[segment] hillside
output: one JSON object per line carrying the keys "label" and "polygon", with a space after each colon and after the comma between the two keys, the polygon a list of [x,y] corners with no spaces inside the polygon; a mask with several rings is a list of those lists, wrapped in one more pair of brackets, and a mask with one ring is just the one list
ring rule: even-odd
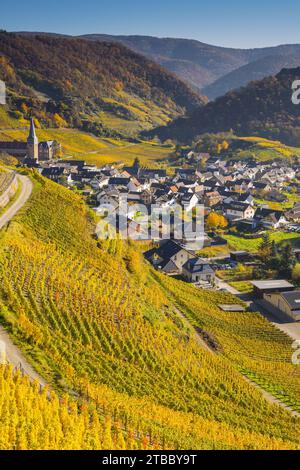
{"label": "hillside", "polygon": [[[141,257],[139,245],[114,240],[103,242],[95,240],[93,219],[79,196],[33,173],[35,189],[27,207],[0,234],[0,320],[35,368],[59,394],[70,394],[79,401],[87,399],[101,417],[108,415],[119,427],[133,430],[133,436],[145,436],[153,447],[193,449],[255,449],[283,449],[300,447],[299,419],[280,407],[263,399],[261,393],[244,379],[245,375],[299,411],[300,376],[298,368],[291,365],[291,340],[258,314],[222,312],[216,305],[233,300],[229,294],[206,292],[153,271]],[[208,332],[214,347],[210,352],[191,325],[200,333]],[[15,407],[13,397],[8,407]]]}
{"label": "hillside", "polygon": [[95,34],[81,36],[93,40],[106,40],[120,42],[130,48],[150,58],[176,74],[192,86],[211,99],[224,95],[228,91],[239,88],[252,80],[260,79],[277,73],[284,67],[291,68],[300,65],[300,45],[295,44],[272,47],[247,49],[238,49],[215,46],[203,43],[195,40],[172,38],[161,38],[142,36],[116,36]]}
{"label": "hillside", "polygon": [[168,122],[175,117],[191,111],[204,102],[200,96],[193,92],[180,80],[154,63],[119,44],[103,42],[93,42],[80,39],[40,35],[30,35],[24,36],[0,32],[0,76],[6,83],[8,90],[8,109],[11,118],[18,120],[21,127],[32,111],[41,124],[58,127],[77,127],[102,136],[136,135],[141,129],[148,129]]}
{"label": "hillside", "polygon": [[193,141],[198,136],[206,132],[219,132],[232,130],[239,136],[248,135],[261,136],[281,141],[289,145],[300,146],[300,106],[292,104],[292,82],[300,78],[300,68],[294,69],[284,69],[275,76],[251,83],[237,91],[231,92],[213,102],[209,103],[202,109],[196,110],[190,117],[177,119],[169,125],[154,130],[146,134],[152,136],[156,135],[163,139],[174,138],[181,142]]}
{"label": "hillside", "polygon": [[[162,144],[152,141],[144,141],[140,140],[135,143],[124,139],[102,138],[97,137],[92,134],[74,129],[54,129],[37,129],[37,135],[40,140],[58,140],[61,144],[61,154],[62,158],[68,158],[72,157],[82,159],[89,163],[101,166],[110,163],[120,164],[120,162],[127,164],[133,164],[134,159],[138,157],[143,165],[150,167],[157,166],[167,166],[167,159],[174,150],[174,146],[170,144]],[[1,115],[0,117],[0,140],[5,141],[16,140],[25,141],[28,134],[28,128],[22,129],[1,129]]]}
{"label": "hillside", "polygon": [[205,95],[212,99],[224,95],[228,92],[246,85],[252,81],[260,80],[268,76],[275,75],[280,72],[284,68],[294,68],[299,66],[300,62],[300,48],[299,53],[294,55],[277,55],[264,57],[249,63],[223,76],[210,85],[209,85],[202,90]]}

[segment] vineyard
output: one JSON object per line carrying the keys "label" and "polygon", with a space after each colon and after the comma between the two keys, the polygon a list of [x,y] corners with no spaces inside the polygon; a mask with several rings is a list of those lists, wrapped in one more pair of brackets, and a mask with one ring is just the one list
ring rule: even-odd
{"label": "vineyard", "polygon": [[[10,223],[7,230],[0,232],[0,320],[29,360],[55,391],[53,404],[57,427],[64,425],[56,418],[65,412],[57,396],[72,396],[93,410],[91,420],[75,406],[74,421],[96,422],[96,430],[82,431],[75,445],[79,448],[89,447],[90,437],[82,437],[90,432],[99,435],[91,447],[106,448],[102,436],[110,428],[111,441],[126,443],[131,435],[137,446],[143,445],[166,448],[258,448],[300,448],[299,420],[281,408],[264,400],[258,390],[244,380],[241,372],[281,394],[295,407],[299,406],[300,377],[298,367],[291,364],[291,347],[289,339],[258,315],[222,313],[216,305],[232,300],[228,294],[205,293],[185,284],[160,275],[149,267],[134,244],[119,241],[99,242],[94,237],[93,218],[80,198],[66,189],[36,175],[34,179],[35,189],[26,209]],[[52,403],[45,392],[39,392],[25,380],[4,373],[1,386],[7,381],[31,390],[30,394],[50,415]],[[193,325],[212,334],[220,352],[212,354],[196,341],[194,329],[180,315],[185,315]],[[0,446],[18,446],[15,439],[7,443],[1,435]],[[39,448],[43,444],[36,441],[35,446]],[[12,393],[11,406],[15,406]]]}
{"label": "vineyard", "polygon": [[193,325],[210,332],[221,349],[225,357],[247,376],[297,411],[300,411],[300,371],[299,366],[293,365],[291,359],[292,351],[292,340],[260,315],[246,312],[242,313],[224,312],[217,308],[218,304],[231,302],[229,294],[219,294],[196,290],[185,283],[173,280],[155,273],[162,286],[166,288],[190,320]]}

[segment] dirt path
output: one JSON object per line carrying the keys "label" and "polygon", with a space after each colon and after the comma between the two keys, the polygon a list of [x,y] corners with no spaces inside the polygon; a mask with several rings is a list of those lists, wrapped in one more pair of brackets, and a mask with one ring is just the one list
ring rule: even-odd
{"label": "dirt path", "polygon": [[28,362],[20,351],[18,347],[14,345],[9,335],[0,324],[0,353],[1,363],[5,362],[11,364],[15,367],[19,369],[32,380],[36,380],[40,385],[45,386],[46,382],[37,374],[33,368]]}
{"label": "dirt path", "polygon": [[294,410],[290,407],[281,401],[265,390],[246,376],[242,374],[243,378],[250,384],[259,390],[265,399],[271,403],[276,404],[284,408],[288,411],[294,416],[300,417],[300,413]]}

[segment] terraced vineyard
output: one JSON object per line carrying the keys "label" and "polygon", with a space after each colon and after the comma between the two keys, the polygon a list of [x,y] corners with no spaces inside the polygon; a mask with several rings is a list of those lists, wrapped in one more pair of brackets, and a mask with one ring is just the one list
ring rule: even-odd
{"label": "terraced vineyard", "polygon": [[179,306],[195,326],[211,333],[223,354],[237,369],[287,404],[292,406],[296,411],[300,411],[300,367],[292,364],[291,357],[293,352],[291,339],[258,314],[252,313],[242,313],[224,312],[217,308],[217,304],[228,303],[233,303],[230,297],[206,291],[199,291],[185,283],[173,280],[155,273],[161,283],[177,301]]}
{"label": "terraced vineyard", "polygon": [[[150,446],[169,448],[300,448],[299,420],[281,408],[264,400],[258,390],[244,380],[240,372],[253,372],[261,379],[283,390],[291,401],[299,398],[299,368],[290,365],[290,346],[288,338],[268,324],[257,314],[221,314],[216,304],[232,300],[229,296],[204,293],[177,281],[161,276],[146,265],[136,246],[118,241],[97,242],[92,235],[94,230],[92,219],[81,199],[66,189],[35,175],[35,190],[26,210],[13,221],[5,232],[0,233],[0,319],[37,370],[59,393],[71,393],[95,406],[100,417],[108,413],[114,420],[147,437]],[[213,354],[205,349],[196,341],[194,329],[181,318],[179,310],[197,326],[215,336],[219,352]]]}

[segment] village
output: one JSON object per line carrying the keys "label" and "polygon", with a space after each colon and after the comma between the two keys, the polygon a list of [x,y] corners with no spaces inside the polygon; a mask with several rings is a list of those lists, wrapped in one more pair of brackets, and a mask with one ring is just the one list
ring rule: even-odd
{"label": "village", "polygon": [[[104,206],[117,210],[121,200],[125,197],[128,203],[127,224],[133,230],[139,232],[141,228],[137,212],[130,209],[138,203],[148,207],[154,204],[162,208],[171,208],[176,205],[182,205],[192,214],[195,207],[200,204],[204,207],[205,223],[205,230],[202,250],[195,251],[188,246],[185,239],[177,239],[171,236],[167,239],[155,240],[154,246],[144,253],[145,257],[154,267],[167,275],[176,276],[201,288],[228,291],[247,300],[251,291],[255,293],[258,302],[263,302],[264,308],[273,313],[283,313],[290,320],[300,320],[300,308],[297,301],[300,297],[300,293],[290,281],[292,268],[300,258],[300,250],[296,245],[284,247],[282,256],[290,262],[284,273],[276,263],[282,265],[279,254],[273,255],[275,266],[261,267],[264,263],[259,255],[251,250],[229,250],[226,233],[250,241],[262,236],[267,258],[276,249],[268,234],[281,233],[283,241],[291,233],[300,235],[300,202],[294,202],[286,209],[289,194],[298,196],[300,185],[300,165],[278,162],[232,161],[222,160],[214,156],[198,154],[183,168],[175,168],[171,175],[166,169],[146,168],[142,167],[137,159],[132,166],[108,165],[101,168],[74,160],[50,161],[39,164],[39,170],[43,176],[81,192],[95,212]],[[196,162],[201,160],[201,170]],[[237,305],[230,308],[242,308]]]}
{"label": "village", "polygon": [[[158,270],[170,276],[175,276],[200,288],[227,291],[244,299],[256,295],[257,299],[262,299],[270,311],[284,313],[290,320],[300,320],[300,308],[297,301],[300,293],[290,281],[294,280],[299,285],[300,273],[297,267],[300,260],[300,163],[287,160],[273,161],[257,161],[251,158],[237,161],[223,158],[205,153],[187,152],[185,165],[181,167],[165,168],[145,168],[137,157],[131,166],[126,166],[120,162],[99,167],[87,163],[83,160],[55,158],[50,151],[46,156],[44,147],[38,141],[32,119],[27,144],[27,155],[20,161],[23,166],[35,168],[41,175],[82,194],[97,216],[106,208],[117,214],[121,202],[126,199],[127,214],[117,217],[117,231],[130,229],[132,233],[143,235],[142,239],[151,241],[149,249],[144,252],[145,258]],[[193,221],[194,208],[201,206],[203,210],[204,226],[202,246],[193,248],[184,237],[176,237],[171,219],[171,227],[164,227],[160,221],[160,236],[153,240],[149,232],[145,235],[138,206],[149,208],[154,205],[162,209],[182,206]],[[232,239],[237,245],[235,250]]]}

